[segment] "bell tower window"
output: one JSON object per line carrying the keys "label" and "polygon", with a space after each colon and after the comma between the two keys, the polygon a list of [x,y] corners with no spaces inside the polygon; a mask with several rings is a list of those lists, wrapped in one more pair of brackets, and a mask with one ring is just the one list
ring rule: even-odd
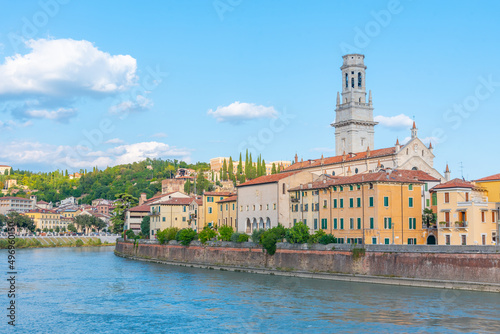
{"label": "bell tower window", "polygon": [[361,88],[362,86],[362,77],[361,72],[358,72],[358,87]]}
{"label": "bell tower window", "polygon": [[345,77],[345,87],[348,88],[348,75],[346,72]]}
{"label": "bell tower window", "polygon": [[351,78],[351,85],[353,89],[355,86],[354,78]]}

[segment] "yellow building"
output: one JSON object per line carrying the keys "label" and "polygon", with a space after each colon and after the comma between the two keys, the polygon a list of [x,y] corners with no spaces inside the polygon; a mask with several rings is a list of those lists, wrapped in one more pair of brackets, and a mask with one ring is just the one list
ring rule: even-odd
{"label": "yellow building", "polygon": [[422,228],[422,209],[421,194],[422,182],[417,180],[406,177],[396,172],[385,171],[344,177],[331,177],[324,175],[314,182],[290,189],[291,195],[291,218],[294,224],[301,221],[307,224],[312,232],[321,229],[336,236],[339,243],[394,244],[426,244],[427,231]]}
{"label": "yellow building", "polygon": [[189,197],[187,198],[173,198],[169,200],[150,205],[150,222],[151,236],[156,235],[158,231],[170,227],[176,227],[180,229],[187,228],[193,228],[189,219],[189,207],[193,200],[194,199]]}
{"label": "yellow building", "polygon": [[237,196],[232,196],[226,198],[222,200],[217,201],[218,208],[217,213],[218,214],[217,225],[220,226],[226,225],[234,228],[235,230],[237,226]]}
{"label": "yellow building", "polygon": [[495,202],[500,203],[500,174],[497,174],[490,176],[476,180],[475,181],[476,185],[480,186],[488,191],[488,200],[491,202]]}
{"label": "yellow building", "polygon": [[217,201],[223,200],[228,197],[234,196],[236,194],[230,192],[219,191],[221,192],[205,192],[203,195],[203,206],[202,204],[204,221],[199,223],[198,230],[202,230],[206,225],[211,226],[216,226],[218,219],[218,206]]}
{"label": "yellow building", "polygon": [[61,219],[61,217],[59,213],[48,210],[41,209],[31,210],[23,214],[25,215],[33,220],[35,224],[35,228],[43,231],[45,228],[55,230],[56,227],[59,227],[61,231],[64,227],[66,232],[67,230],[68,224],[72,222],[65,219]]}
{"label": "yellow building", "polygon": [[437,242],[440,245],[491,245],[495,243],[497,234],[498,225],[498,210],[497,203],[489,202],[486,188],[479,187],[470,182],[464,181],[460,179],[454,179],[445,183],[436,186],[431,189],[432,199],[432,208],[437,217],[437,228],[436,232]]}

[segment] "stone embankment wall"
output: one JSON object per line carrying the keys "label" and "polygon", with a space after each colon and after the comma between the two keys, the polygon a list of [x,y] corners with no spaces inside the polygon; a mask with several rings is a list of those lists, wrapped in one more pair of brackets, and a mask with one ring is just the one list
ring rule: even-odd
{"label": "stone embankment wall", "polygon": [[203,245],[197,241],[186,247],[173,241],[165,245],[143,240],[135,244],[118,238],[114,252],[119,256],[173,264],[188,264],[202,267],[213,266],[233,270],[280,274],[286,273],[290,276],[312,277],[381,283],[491,291],[500,292],[500,247],[490,246],[412,246],[390,245],[365,245],[364,251],[353,250],[352,245],[339,245],[335,244],[325,245],[293,245],[279,242],[277,252],[272,256],[267,255],[260,246],[252,243],[209,242]]}
{"label": "stone embankment wall", "polygon": [[[48,245],[52,243],[58,244],[56,243],[66,244],[71,242],[75,242],[77,239],[81,239],[85,243],[90,239],[96,240],[99,239],[101,240],[101,243],[107,242],[109,244],[114,244],[118,238],[117,236],[58,236],[15,236],[15,238],[22,239],[36,239],[40,241],[42,245]],[[7,237],[2,236],[0,239],[7,239]]]}

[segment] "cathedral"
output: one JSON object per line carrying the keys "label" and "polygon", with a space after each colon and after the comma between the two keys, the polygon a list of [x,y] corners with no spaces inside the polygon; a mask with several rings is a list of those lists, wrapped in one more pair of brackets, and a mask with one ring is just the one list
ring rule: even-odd
{"label": "cathedral", "polygon": [[285,171],[300,170],[307,170],[315,174],[326,174],[340,176],[349,176],[361,173],[373,172],[383,169],[421,170],[435,178],[444,181],[445,179],[433,166],[434,157],[432,143],[428,147],[418,137],[418,130],[414,121],[411,130],[411,139],[402,146],[397,139],[394,146],[375,150],[374,137],[376,123],[373,117],[372,95],[370,90],[367,101],[366,82],[366,67],[364,63],[364,55],[358,54],[343,55],[343,64],[340,68],[342,81],[342,93],[337,93],[335,121],[330,125],[335,128],[335,148],[336,156],[304,161],[299,161],[296,154],[294,163]]}

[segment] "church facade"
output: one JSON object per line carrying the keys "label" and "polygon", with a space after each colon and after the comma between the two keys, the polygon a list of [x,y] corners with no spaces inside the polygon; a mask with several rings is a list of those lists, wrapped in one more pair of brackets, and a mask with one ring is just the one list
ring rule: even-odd
{"label": "church facade", "polygon": [[402,145],[397,140],[395,145],[391,147],[373,150],[375,146],[374,139],[374,130],[377,123],[373,118],[373,107],[371,90],[366,100],[366,67],[364,63],[364,55],[358,54],[344,55],[341,68],[342,84],[342,93],[337,93],[336,114],[335,121],[331,124],[335,129],[335,146],[336,156],[303,161],[299,161],[297,154],[293,164],[284,171],[301,170],[306,170],[318,175],[324,174],[340,176],[349,176],[361,173],[375,172],[381,169],[389,169],[419,170],[427,173],[437,179],[444,181],[444,177],[434,168],[433,163],[434,157],[432,143],[428,147],[418,137],[418,130],[414,121],[411,131],[411,139]]}

